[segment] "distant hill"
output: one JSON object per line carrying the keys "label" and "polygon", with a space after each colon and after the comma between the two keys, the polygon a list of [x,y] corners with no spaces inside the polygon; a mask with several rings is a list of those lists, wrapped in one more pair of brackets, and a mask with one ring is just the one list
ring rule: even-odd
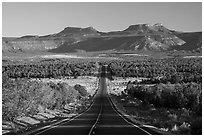
{"label": "distant hill", "polygon": [[195,32],[193,33],[182,33],[176,34],[179,38],[183,39],[186,43],[180,46],[176,47],[175,48],[175,49],[180,50],[186,50],[191,51],[195,50],[194,51],[196,50],[198,51],[200,50],[201,52],[202,48],[202,32]]}
{"label": "distant hill", "polygon": [[158,51],[179,50],[183,50],[198,51],[202,49],[202,32],[197,32],[187,33],[170,30],[165,27],[160,23],[152,25],[148,24],[141,24],[131,25],[126,29],[121,31],[117,31],[107,32],[108,33],[98,31],[92,27],[83,28],[71,27],[67,27],[59,33],[42,36],[34,36],[30,35],[17,38],[2,38],[3,43],[2,44],[2,52],[29,52],[46,51],[57,53],[73,52],[82,51],[95,51],[114,50],[119,51],[123,50],[140,51],[152,51],[150,50]]}
{"label": "distant hill", "polygon": [[93,27],[83,28],[72,27],[68,27],[66,28],[62,31],[58,33],[55,35],[53,36],[62,37],[76,37],[76,36],[80,37],[85,36],[83,37],[92,36],[96,36],[100,35],[97,30],[96,31]]}

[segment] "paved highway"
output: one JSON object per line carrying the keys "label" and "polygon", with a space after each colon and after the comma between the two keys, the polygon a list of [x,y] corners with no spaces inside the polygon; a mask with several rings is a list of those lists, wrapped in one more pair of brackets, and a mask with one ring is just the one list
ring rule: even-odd
{"label": "paved highway", "polygon": [[89,134],[96,135],[145,135],[158,134],[157,132],[153,131],[152,130],[145,127],[139,126],[138,124],[130,122],[130,121],[117,111],[110,99],[107,93],[106,76],[107,67],[106,66],[102,66],[100,70],[99,89],[91,106],[83,113],[69,120],[65,120],[62,122],[53,126],[48,126],[28,133],[26,134],[41,135],[91,135]]}

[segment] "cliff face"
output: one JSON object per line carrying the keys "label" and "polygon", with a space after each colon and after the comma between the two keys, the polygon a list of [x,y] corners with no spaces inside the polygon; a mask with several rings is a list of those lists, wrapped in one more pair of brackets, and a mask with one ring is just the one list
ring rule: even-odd
{"label": "cliff face", "polygon": [[19,41],[14,40],[12,41],[3,41],[2,46],[2,51],[5,52],[26,52],[31,51],[29,52],[40,51],[45,51],[56,48],[60,45],[60,42],[55,41],[51,40],[17,40]]}
{"label": "cliff face", "polygon": [[183,49],[193,51],[200,51],[201,53],[202,49],[202,32],[196,32],[192,33],[184,33],[176,34],[179,38],[183,39],[186,43],[180,46],[175,48],[175,49],[180,50],[185,50]]}
{"label": "cliff face", "polygon": [[158,23],[154,25],[144,24],[131,25],[126,29],[122,31],[115,31],[106,33],[98,31],[91,27],[84,28],[68,27],[58,33],[50,35],[42,36],[33,36],[31,35],[18,38],[3,38],[2,49],[3,52],[30,52],[45,51],[61,53],[70,52],[74,52],[82,50],[85,51],[90,51],[113,50],[150,50],[163,51],[176,49],[177,50],[196,50],[202,48],[202,32],[188,33],[183,33],[170,30],[165,28],[162,24]]}
{"label": "cliff face", "polygon": [[72,44],[80,42],[87,39],[87,37],[92,37],[101,35],[92,27],[85,28],[67,27],[62,31],[58,33],[50,35],[42,36],[32,36],[32,35],[20,37],[21,38],[2,38],[2,52],[27,52],[44,51],[48,51],[52,49],[58,48],[59,46],[64,45],[64,43],[68,44]]}

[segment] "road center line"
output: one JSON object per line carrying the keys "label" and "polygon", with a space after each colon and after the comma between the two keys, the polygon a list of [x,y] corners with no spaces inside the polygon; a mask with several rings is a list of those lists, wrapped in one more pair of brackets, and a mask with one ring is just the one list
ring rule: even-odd
{"label": "road center line", "polygon": [[[78,115],[73,118],[69,119],[65,119],[50,125],[40,128],[32,132],[32,131],[29,133],[27,134],[30,134],[34,132],[36,132],[40,130],[44,130],[35,134],[36,135],[40,134],[46,131],[61,125],[62,124],[64,124],[70,122],[74,120],[78,117],[82,115],[88,111],[89,111],[91,107],[92,107],[95,102],[95,98],[94,96],[94,100],[87,110],[82,113]],[[68,122],[65,122],[66,121]]]}
{"label": "road center line", "polygon": [[89,134],[90,136],[97,123],[101,115],[102,111],[102,105],[101,103],[100,110],[100,111],[95,123],[94,124],[89,132],[88,136]]}

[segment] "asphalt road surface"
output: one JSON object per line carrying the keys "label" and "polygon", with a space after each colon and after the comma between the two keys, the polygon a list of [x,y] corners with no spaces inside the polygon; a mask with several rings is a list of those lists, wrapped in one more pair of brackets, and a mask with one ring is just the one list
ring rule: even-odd
{"label": "asphalt road surface", "polygon": [[124,116],[118,112],[116,108],[114,106],[107,93],[106,76],[107,67],[106,66],[102,66],[100,70],[99,87],[99,89],[92,104],[84,113],[80,114],[72,119],[64,121],[59,124],[52,126],[47,126],[47,128],[38,129],[38,130],[29,133],[27,134],[32,134],[37,135],[35,134],[44,135],[145,135],[160,134],[148,128],[140,126],[136,123],[133,123]]}

